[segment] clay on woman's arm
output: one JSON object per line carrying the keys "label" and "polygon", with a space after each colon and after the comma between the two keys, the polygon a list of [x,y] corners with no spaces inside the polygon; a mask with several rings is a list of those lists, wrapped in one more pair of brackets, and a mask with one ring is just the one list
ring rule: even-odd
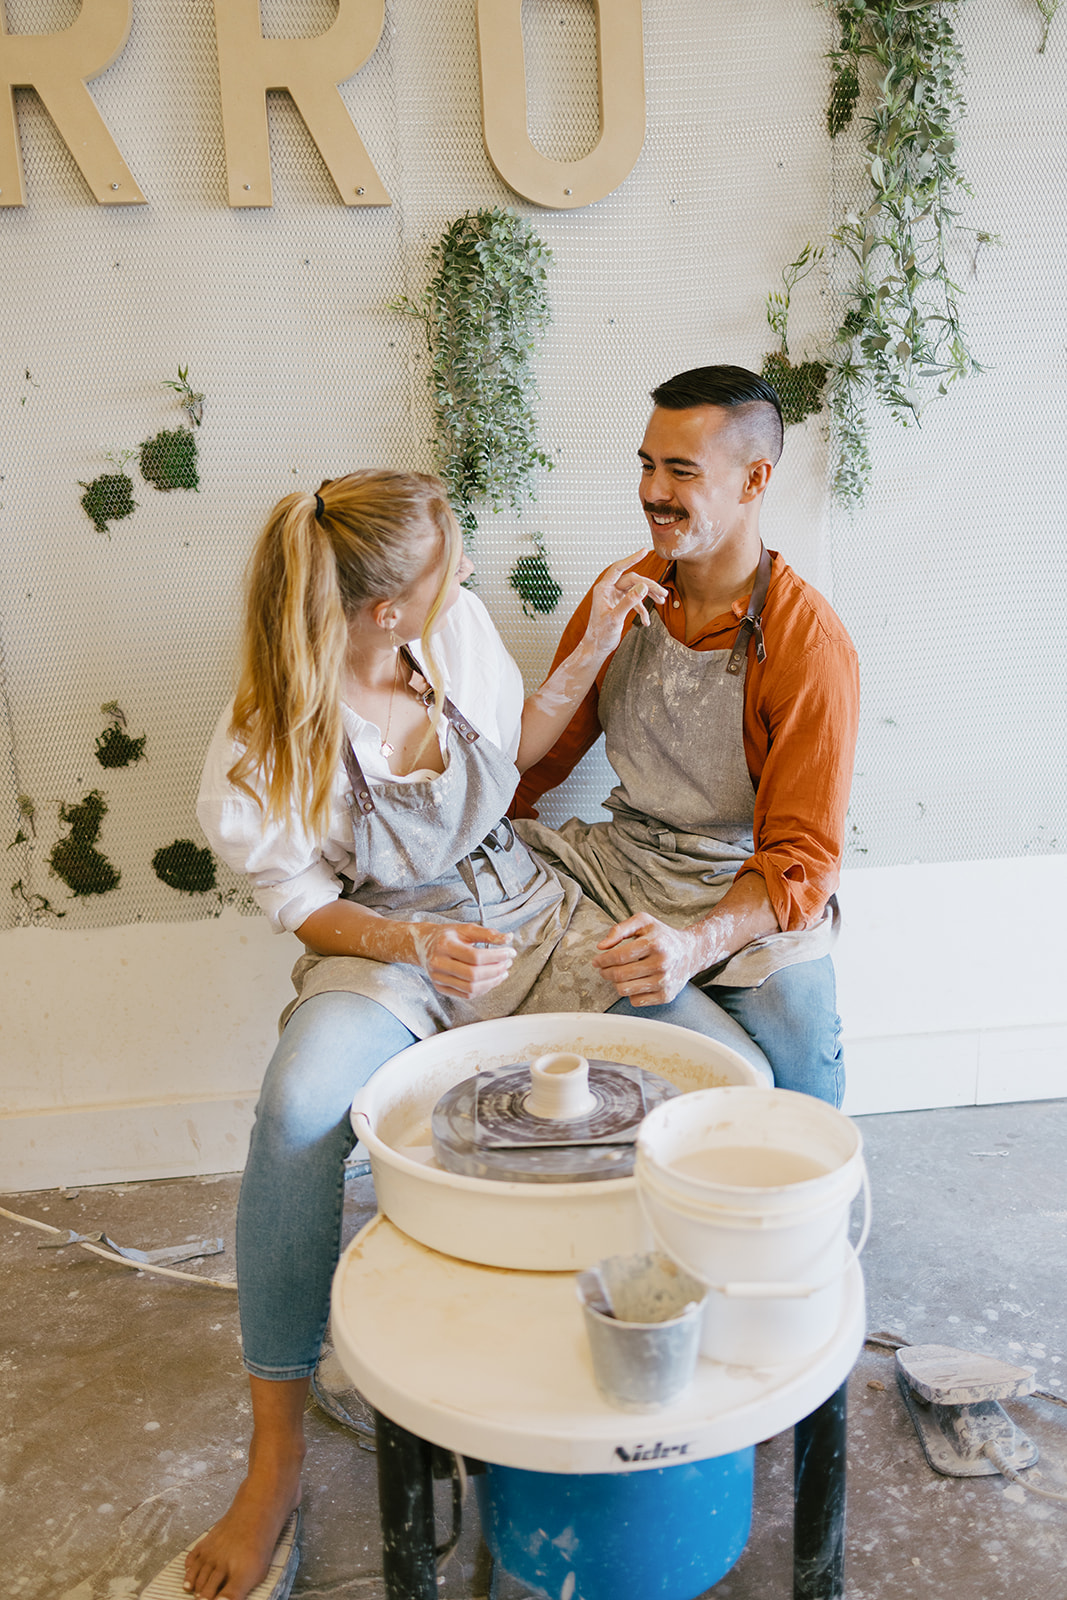
{"label": "clay on woman's arm", "polygon": [[507,977],[515,953],[505,933],[476,924],[395,921],[347,900],[339,899],[314,911],[295,932],[311,950],[321,955],[358,956],[387,963],[397,962],[420,966],[440,993],[472,998],[492,990]]}
{"label": "clay on woman's arm", "polygon": [[527,700],[524,707],[520,743],[515,763],[522,773],[549,752],[594,683],[599,669],[618,646],[629,617],[634,614],[647,625],[648,619],[643,603],[647,597],[662,603],[668,592],[655,580],[627,569],[648,552],[643,549],[610,565],[594,587],[588,624],[578,645]]}

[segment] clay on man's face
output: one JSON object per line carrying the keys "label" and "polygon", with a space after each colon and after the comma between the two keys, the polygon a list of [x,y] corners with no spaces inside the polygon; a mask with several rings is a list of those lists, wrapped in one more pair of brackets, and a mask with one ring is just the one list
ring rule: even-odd
{"label": "clay on man's face", "polygon": [[738,526],[740,498],[747,476],[744,468],[737,465],[721,435],[729,420],[723,407],[701,406],[678,412],[657,407],[652,413],[639,453],[641,465],[640,495],[655,552],[665,559],[707,559],[729,541]]}

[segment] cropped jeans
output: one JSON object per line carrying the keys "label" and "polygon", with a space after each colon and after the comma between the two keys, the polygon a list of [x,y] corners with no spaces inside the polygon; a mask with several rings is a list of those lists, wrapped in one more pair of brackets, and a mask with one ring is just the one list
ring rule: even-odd
{"label": "cropped jeans", "polygon": [[[309,998],[292,1014],[265,1073],[240,1193],[237,1222],[237,1263],[244,1364],[251,1375],[273,1381],[310,1377],[318,1363],[328,1318],[331,1281],[339,1253],[344,1193],[344,1162],[356,1142],[348,1114],[355,1094],[384,1062],[413,1043],[416,1036],[379,1003],[349,992],[327,992]],[[769,1079],[770,1070],[763,1052],[741,1025],[694,987],[688,986],[668,1005],[636,1008],[623,999],[610,1008],[612,1013],[676,1023],[732,1046]]]}

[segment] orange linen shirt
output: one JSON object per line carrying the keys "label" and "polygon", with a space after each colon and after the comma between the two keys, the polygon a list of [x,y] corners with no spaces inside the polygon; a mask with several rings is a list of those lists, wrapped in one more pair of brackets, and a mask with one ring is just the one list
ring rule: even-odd
{"label": "orange linen shirt", "polygon": [[[788,932],[814,923],[838,883],[858,727],[859,679],[856,651],[841,621],[826,600],[791,569],[776,552],[772,552],[772,573],[762,621],[767,660],[757,662],[754,642],[749,642],[742,725],[745,756],[755,791],[754,852],[738,870],[762,874],[780,927]],[[609,663],[605,661],[596,682],[551,751],[524,774],[510,811],[514,817],[535,816],[534,801],[564,780],[602,732],[598,714],[599,691]],[[671,591],[658,613],[672,636],[685,644],[686,613],[674,579],[674,565],[650,552],[632,570],[654,577]],[[731,649],[748,604],[748,595],[712,622],[689,646],[699,650]],[[553,662],[553,669],[575,648],[585,631],[591,604],[590,590],[566,626]]]}

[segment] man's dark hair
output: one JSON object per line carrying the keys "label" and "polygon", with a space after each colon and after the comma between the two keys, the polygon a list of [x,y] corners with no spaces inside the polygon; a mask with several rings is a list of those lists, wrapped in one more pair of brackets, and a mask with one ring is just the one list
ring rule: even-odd
{"label": "man's dark hair", "polygon": [[784,432],[779,398],[773,386],[757,374],[738,366],[715,365],[691,369],[673,377],[652,390],[651,397],[656,406],[670,410],[681,410],[704,406],[712,406],[737,411],[739,446],[765,456],[775,465],[781,456]]}

